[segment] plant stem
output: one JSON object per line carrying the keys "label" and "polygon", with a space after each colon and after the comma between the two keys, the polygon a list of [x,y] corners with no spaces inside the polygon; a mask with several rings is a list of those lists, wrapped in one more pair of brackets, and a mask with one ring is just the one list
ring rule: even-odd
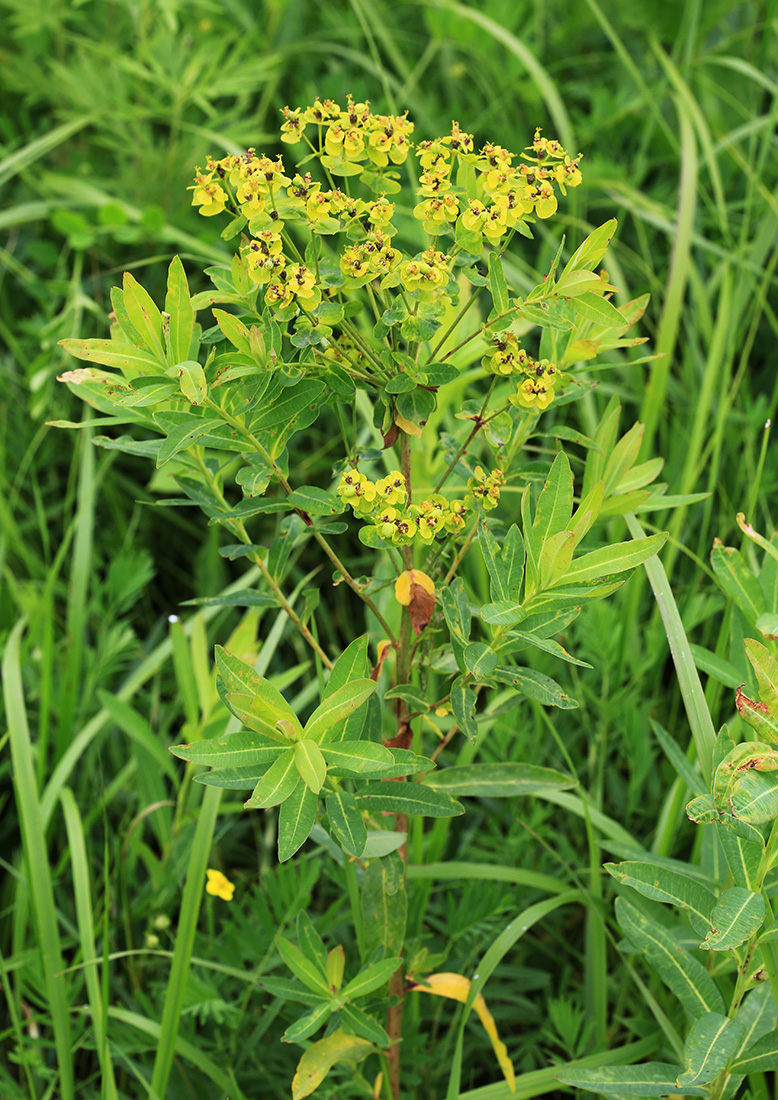
{"label": "plant stem", "polygon": [[478,432],[483,427],[485,422],[483,418],[498,378],[494,375],[480,412],[469,435],[447,468],[434,490],[434,493],[438,493],[453,471],[460,459],[465,453]]}

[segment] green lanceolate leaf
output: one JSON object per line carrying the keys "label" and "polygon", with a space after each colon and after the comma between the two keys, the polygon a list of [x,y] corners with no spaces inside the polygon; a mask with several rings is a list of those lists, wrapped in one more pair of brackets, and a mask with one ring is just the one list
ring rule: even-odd
{"label": "green lanceolate leaf", "polygon": [[606,299],[591,291],[587,291],[570,299],[570,303],[577,314],[592,322],[599,327],[617,329],[625,327],[624,319],[615,307]]}
{"label": "green lanceolate leaf", "polygon": [[148,349],[154,352],[162,363],[167,363],[167,356],[162,341],[162,314],[146,290],[138,283],[130,273],[125,272],[123,280],[123,301],[130,321]]}
{"label": "green lanceolate leaf", "polygon": [[530,647],[537,648],[554,656],[568,663],[581,667],[592,668],[591,664],[573,657],[564,647],[552,638],[545,638],[521,631],[513,631],[510,635],[510,646],[500,647],[503,652],[509,648],[513,652]]}
{"label": "green lanceolate leaf", "polygon": [[286,725],[280,727],[273,722],[274,714],[267,711],[258,697],[253,695],[225,693],[222,697],[228,708],[241,722],[245,726],[259,735],[277,742],[288,748],[292,732],[298,737],[300,733],[299,724],[291,713],[286,719]]}
{"label": "green lanceolate leaf", "polygon": [[450,767],[436,771],[425,779],[425,785],[457,797],[510,797],[541,794],[545,791],[568,789],[576,785],[576,780],[554,769],[521,763],[505,762]]}
{"label": "green lanceolate leaf", "polygon": [[316,486],[302,486],[291,493],[287,502],[294,507],[303,510],[312,516],[329,516],[338,514],[344,511],[344,507],[336,496]]}
{"label": "green lanceolate leaf", "polygon": [[309,960],[314,963],[322,975],[326,980],[326,972],[327,952],[323,942],[311,919],[305,911],[301,911],[297,918],[297,934],[300,948]]}
{"label": "green lanceolate leaf", "polygon": [[308,957],[303,951],[289,940],[277,935],[275,939],[275,945],[283,961],[288,968],[308,989],[321,996],[329,997],[330,992],[322,966]]}
{"label": "green lanceolate leaf", "polygon": [[361,894],[361,903],[364,938],[364,957],[369,957],[373,950],[380,946],[390,955],[399,953],[402,949],[405,933],[407,910],[407,897],[405,889],[405,863],[396,850],[381,857],[372,859],[363,875]]}
{"label": "green lanceolate leaf", "polygon": [[487,604],[482,606],[479,613],[482,620],[492,625],[500,626],[509,625],[517,625],[527,618],[527,612],[520,604],[504,600]]}
{"label": "green lanceolate leaf", "polygon": [[480,680],[489,676],[497,666],[498,660],[496,653],[485,643],[478,642],[470,644],[465,648],[464,655],[465,664],[468,670],[475,679]]}
{"label": "green lanceolate leaf", "polygon": [[747,655],[756,675],[759,687],[760,699],[774,718],[778,718],[778,662],[771,655],[768,649],[761,643],[752,639],[745,639],[745,646]]}
{"label": "green lanceolate leaf", "polygon": [[611,545],[589,553],[573,561],[565,576],[559,582],[564,581],[565,585],[572,585],[633,569],[655,555],[667,540],[667,534],[661,532],[644,538]]}
{"label": "green lanceolate leaf", "polygon": [[656,901],[674,905],[689,912],[695,919],[695,928],[700,924],[705,931],[711,927],[711,916],[717,901],[715,894],[697,880],[669,868],[648,862],[627,861],[617,864],[605,864],[605,869],[619,882],[636,890],[644,896]]}
{"label": "green lanceolate leaf", "polygon": [[591,489],[581,501],[575,513],[566,528],[573,533],[575,546],[579,544],[591,528],[598,517],[602,508],[604,493],[604,482],[600,480],[595,483]]}
{"label": "green lanceolate leaf", "polygon": [[102,339],[66,339],[59,342],[59,346],[78,359],[124,370],[135,370],[145,375],[158,375],[166,364],[154,351],[117,341]]}
{"label": "green lanceolate leaf", "polygon": [[318,798],[301,779],[287,799],[282,803],[278,823],[278,856],[281,863],[291,858],[308,838],[315,822]]}
{"label": "green lanceolate leaf", "polygon": [[324,701],[338,689],[344,686],[347,682],[368,677],[369,670],[368,659],[368,635],[364,635],[352,641],[349,645],[336,660],[321,697]]}
{"label": "green lanceolate leaf", "polygon": [[[740,835],[734,829],[722,824],[718,827],[718,836],[734,881],[736,885],[752,891],[756,888],[759,867],[764,849],[764,843],[760,833],[754,830],[760,841]],[[753,828],[745,823],[737,823],[747,828]]]}
{"label": "green lanceolate leaf", "polygon": [[292,1100],[302,1100],[313,1093],[324,1080],[334,1064],[340,1060],[360,1061],[375,1048],[372,1043],[360,1037],[348,1034],[339,1028],[327,1037],[311,1045],[304,1053],[300,1060],[292,1084]]}
{"label": "green lanceolate leaf", "polygon": [[615,904],[617,919],[622,930],[637,950],[641,951],[691,1015],[696,1019],[711,1012],[724,1012],[724,1006],[721,996],[712,978],[705,968],[682,947],[667,928],[658,924],[622,898],[617,898]]}
{"label": "green lanceolate leaf", "polygon": [[387,1033],[381,1025],[355,1005],[347,1004],[340,1009],[341,1017],[348,1025],[351,1032],[381,1047],[388,1046],[390,1041]]}
{"label": "green lanceolate leaf", "polygon": [[477,696],[472,686],[468,685],[463,677],[459,677],[451,684],[450,699],[455,719],[460,729],[472,743],[476,739],[478,730],[475,716],[476,712]]}
{"label": "green lanceolate leaf", "polygon": [[715,539],[711,555],[711,565],[724,591],[746,617],[749,622],[754,624],[765,608],[763,595],[757,579],[747,565],[741,553],[733,548],[726,547],[719,539]]}
{"label": "green lanceolate leaf", "polygon": [[713,1012],[695,1020],[685,1042],[683,1061],[683,1071],[678,1078],[679,1086],[708,1084],[717,1078],[739,1046],[744,1034],[743,1026],[721,1014]]}
{"label": "green lanceolate leaf", "polygon": [[385,984],[402,963],[402,959],[398,957],[390,957],[366,967],[344,987],[341,993],[341,998],[353,1000],[360,998],[378,989]]}
{"label": "green lanceolate leaf", "polygon": [[[252,791],[270,767],[272,760],[263,765],[259,764],[243,768],[217,767],[193,777],[194,781],[202,785],[235,790],[247,790]],[[284,750],[279,746],[274,753],[273,760]]]}
{"label": "green lanceolate leaf", "polygon": [[[607,1096],[618,1097],[635,1096],[639,1097],[679,1095],[676,1079],[681,1067],[665,1063],[649,1062],[640,1065],[624,1066],[606,1066],[588,1069],[584,1068],[565,1071],[558,1074],[558,1080],[566,1085]],[[682,1094],[707,1096],[710,1090],[701,1087],[684,1090]]]}
{"label": "green lanceolate leaf", "polygon": [[489,286],[492,297],[493,307],[496,313],[502,314],[508,311],[510,307],[510,300],[500,255],[496,252],[490,252],[488,261],[489,277]]}
{"label": "green lanceolate leaf", "polygon": [[752,825],[764,824],[778,817],[778,775],[774,772],[762,772],[755,770],[739,772],[732,785],[730,799],[731,812],[739,819]]}
{"label": "green lanceolate leaf", "polygon": [[778,1070],[778,1032],[773,1030],[768,1034],[763,1036],[747,1049],[733,1064],[731,1068],[733,1073],[742,1074],[758,1073]]}
{"label": "green lanceolate leaf", "polygon": [[463,582],[461,578],[457,576],[451,584],[440,589],[438,595],[448,627],[454,637],[462,644],[466,644],[469,639],[472,617]]}
{"label": "green lanceolate leaf", "polygon": [[279,720],[290,721],[296,729],[300,730],[300,724],[290,706],[278,690],[267,680],[256,673],[252,667],[234,656],[218,645],[215,651],[217,670],[223,681],[228,693],[247,694],[256,698],[257,704],[254,709],[257,714],[262,716],[267,723],[275,727]]}
{"label": "green lanceolate leaf", "polygon": [[[388,779],[399,778],[435,769],[435,763],[428,758],[419,756],[409,750],[393,747],[387,750],[392,754],[393,761],[392,765],[382,765],[378,768],[372,769],[366,775],[369,780]],[[333,774],[341,775],[341,769],[333,767]],[[343,768],[343,775],[354,774]]]}
{"label": "green lanceolate leaf", "polygon": [[304,738],[296,743],[294,747],[294,757],[296,770],[310,790],[317,796],[322,787],[327,775],[327,765],[319,747],[314,741]]}
{"label": "green lanceolate leaf", "polygon": [[565,529],[571,518],[573,503],[573,477],[569,462],[564,452],[560,451],[555,459],[538,500],[531,533],[525,528],[525,541],[532,546],[533,557],[538,563],[544,542],[549,538]]}
{"label": "green lanceolate leaf", "polygon": [[265,809],[283,803],[302,782],[298,773],[295,761],[295,748],[289,748],[280,755],[257,784],[250,798],[244,805],[246,809],[260,808]]}
{"label": "green lanceolate leaf", "polygon": [[361,678],[347,682],[326,697],[312,714],[305,726],[305,737],[314,741],[331,740],[336,734],[339,728],[372,694],[376,688],[376,682],[367,678]]}
{"label": "green lanceolate leaf", "polygon": [[573,254],[560,275],[560,280],[572,271],[581,270],[593,270],[601,261],[612,239],[617,227],[617,221],[614,217],[596,229],[587,237]]}
{"label": "green lanceolate leaf", "polygon": [[400,783],[387,783],[376,781],[365,783],[358,792],[358,802],[362,808],[375,811],[434,817],[451,817],[465,813],[461,804],[446,794],[412,782]]}
{"label": "green lanceolate leaf", "polygon": [[220,737],[178,746],[171,746],[170,751],[176,756],[191,763],[211,766],[230,767],[240,767],[272,763],[284,749],[282,745],[276,744],[268,738],[253,732],[240,731]]}
{"label": "green lanceolate leaf", "polygon": [[344,791],[338,791],[326,797],[326,809],[332,835],[346,853],[360,859],[364,853],[368,836],[366,828],[356,800],[352,794]]}
{"label": "green lanceolate leaf", "polygon": [[744,1026],[745,1032],[742,1043],[735,1056],[737,1060],[742,1059],[747,1051],[750,1057],[752,1047],[762,1038],[775,1030],[778,1019],[778,1007],[768,982],[763,982],[747,993],[737,1014],[737,1021]]}
{"label": "green lanceolate leaf", "polygon": [[409,703],[412,709],[424,713],[430,709],[430,705],[427,700],[421,689],[411,684],[399,684],[384,692],[384,699],[400,698]]}
{"label": "green lanceolate leaf", "polygon": [[734,682],[729,685],[736,689],[736,707],[740,716],[755,732],[760,740],[766,740],[774,744],[778,744],[778,718],[772,716],[764,703],[750,699],[742,690],[738,677],[733,677]]}
{"label": "green lanceolate leaf", "polygon": [[332,1014],[332,1005],[328,1002],[323,1002],[316,1006],[308,1013],[290,1025],[282,1036],[282,1042],[301,1042],[315,1033]]}
{"label": "green lanceolate leaf", "polygon": [[579,704],[566,693],[556,681],[528,668],[520,668],[512,666],[502,666],[497,668],[493,674],[496,679],[513,687],[518,692],[535,701],[545,705],[558,707],[562,709],[576,709]]}
{"label": "green lanceolate leaf", "polygon": [[176,255],[168,268],[167,290],[165,302],[165,311],[169,317],[168,339],[170,362],[174,365],[189,359],[190,346],[194,332],[195,316],[191,301],[188,283],[182,262]]}
{"label": "green lanceolate leaf", "polygon": [[508,594],[504,581],[504,576],[499,545],[496,538],[490,530],[484,518],[478,523],[478,540],[489,575],[491,595],[494,601],[508,600],[511,598]]}
{"label": "green lanceolate leaf", "polygon": [[255,432],[269,429],[292,422],[297,417],[307,409],[309,414],[301,418],[310,422],[309,415],[317,406],[325,388],[324,383],[314,379],[305,379],[290,388],[284,388],[274,399],[263,402],[261,409],[252,417],[251,430]]}
{"label": "green lanceolate leaf", "polygon": [[710,917],[712,927],[700,945],[702,949],[725,951],[733,949],[750,938],[761,926],[765,918],[765,903],[761,894],[756,894],[740,887],[732,887],[722,894]]}
{"label": "green lanceolate leaf", "polygon": [[575,546],[575,540],[573,532],[565,530],[552,535],[544,542],[538,561],[539,585],[541,589],[547,588],[564,578],[570,567]]}
{"label": "green lanceolate leaf", "polygon": [[365,741],[337,741],[324,743],[321,747],[321,752],[327,764],[333,767],[338,775],[345,774],[356,776],[380,771],[388,767],[394,767],[396,762],[391,750],[375,742]]}

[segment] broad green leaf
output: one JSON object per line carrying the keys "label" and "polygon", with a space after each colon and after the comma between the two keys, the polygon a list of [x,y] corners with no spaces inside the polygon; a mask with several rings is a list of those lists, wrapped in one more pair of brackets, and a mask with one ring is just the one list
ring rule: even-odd
{"label": "broad green leaf", "polygon": [[745,1030],[744,1038],[735,1057],[741,1060],[747,1051],[750,1057],[750,1051],[756,1042],[773,1031],[778,1023],[778,1009],[769,982],[762,982],[749,992],[746,995],[736,1017],[737,1021],[743,1025]]}
{"label": "broad green leaf", "polygon": [[376,682],[368,678],[362,678],[349,681],[325,697],[308,720],[305,727],[305,737],[320,743],[327,733],[330,739],[334,736],[337,726],[345,722],[358,707],[362,706],[376,689]]}
{"label": "broad green leaf", "polygon": [[307,989],[302,988],[298,982],[293,979],[284,978],[274,975],[263,975],[257,982],[257,988],[265,990],[274,997],[312,1006],[320,1004],[322,999],[322,992],[318,990],[314,993]]}
{"label": "broad green leaf", "polygon": [[454,637],[464,645],[469,639],[472,617],[465,591],[464,584],[461,578],[457,577],[449,586],[445,586],[439,589],[438,596],[449,629]]}
{"label": "broad green leaf", "polygon": [[123,279],[123,301],[130,321],[139,334],[148,348],[155,353],[161,362],[167,363],[167,354],[162,342],[162,317],[160,311],[147,292],[134,278],[129,272],[125,272]]}
{"label": "broad green leaf", "polygon": [[325,388],[324,382],[312,379],[304,379],[292,387],[285,388],[275,400],[263,402],[262,406],[251,419],[251,430],[255,432],[274,428],[280,425],[285,425],[292,421],[306,408],[310,409],[317,406]]}
{"label": "broad green leaf", "polygon": [[224,693],[222,697],[228,708],[247,728],[288,747],[290,738],[287,734],[293,730],[299,735],[299,725],[290,719],[291,725],[287,727],[286,731],[271,722],[266,710],[259,699],[253,695]]}
{"label": "broad green leaf", "polygon": [[218,326],[229,342],[241,353],[253,360],[249,330],[243,322],[229,312],[214,308],[212,312]]}
{"label": "broad green leaf", "polygon": [[500,256],[497,252],[491,251],[488,258],[489,284],[494,309],[499,315],[508,311],[510,307],[510,299]]}
{"label": "broad green leaf", "polygon": [[156,463],[158,469],[181,452],[204,441],[208,436],[218,431],[222,426],[222,422],[218,419],[207,417],[198,417],[192,416],[172,429],[163,441],[158,453]]}
{"label": "broad green leaf", "polygon": [[724,1012],[723,1000],[711,976],[706,969],[681,946],[669,930],[647,917],[639,910],[622,898],[617,898],[615,903],[616,915],[621,929],[636,949],[644,953],[649,962],[694,1019],[711,1012]]}
{"label": "broad green leaf", "polygon": [[[253,790],[269,768],[272,760],[264,764],[257,764],[247,767],[229,768],[215,767],[209,771],[194,776],[194,781],[202,785],[235,790]],[[273,753],[273,760],[284,750],[279,745]]]}
{"label": "broad green leaf", "polygon": [[465,682],[464,677],[459,677],[453,681],[450,691],[450,699],[454,716],[461,731],[467,736],[470,741],[474,742],[477,736],[476,706],[477,702],[477,697],[473,688]]}
{"label": "broad green leaf", "polygon": [[489,528],[484,518],[478,523],[478,540],[490,578],[490,589],[492,600],[498,601],[511,599],[504,580],[504,574],[499,545],[496,538]]}
{"label": "broad green leaf", "polygon": [[412,684],[399,684],[384,693],[384,700],[388,699],[401,698],[410,704],[412,709],[424,713],[430,709],[430,705],[427,700],[421,689]]}
{"label": "broad green leaf", "polygon": [[364,860],[380,860],[391,853],[395,852],[407,841],[407,833],[384,830],[368,830],[366,844],[363,854]]}
{"label": "broad green leaf", "polygon": [[169,316],[169,326],[168,337],[170,360],[171,364],[176,364],[189,359],[190,346],[194,332],[195,316],[191,301],[189,288],[184,268],[179,256],[175,256],[168,269],[167,290],[165,302],[165,311]]}
{"label": "broad green leaf", "polygon": [[339,688],[343,687],[346,683],[355,679],[367,678],[369,673],[368,656],[368,636],[365,634],[351,642],[347,648],[336,660],[322,695],[324,701]]}
{"label": "broad green leaf", "polygon": [[759,929],[765,918],[765,903],[761,894],[756,894],[737,886],[724,891],[710,916],[712,927],[700,945],[702,949],[722,951],[728,951],[745,942]]}
{"label": "broad green leaf", "polygon": [[766,706],[773,717],[778,719],[778,663],[763,644],[752,639],[745,639],[745,646],[747,655],[756,675],[759,687],[760,701]]}
{"label": "broad green leaf", "polygon": [[571,272],[578,270],[586,270],[593,271],[602,259],[612,239],[617,227],[617,221],[614,217],[593,231],[575,251],[563,270],[560,279]]}
{"label": "broad green leaf", "polygon": [[711,927],[711,916],[717,901],[715,894],[698,881],[670,868],[647,862],[626,861],[618,864],[605,863],[605,868],[617,881],[636,890],[644,896],[656,901],[674,905],[689,912],[696,919],[695,926],[701,925],[704,930]]}
{"label": "broad green leaf", "polygon": [[762,612],[766,610],[763,595],[757,579],[746,563],[742,555],[738,550],[725,546],[719,539],[715,539],[711,555],[711,565],[724,591],[743,613],[751,624],[755,624]]}
{"label": "broad green leaf", "polygon": [[[392,754],[393,763],[389,765],[382,765],[374,767],[366,774],[370,781],[381,779],[399,778],[410,775],[433,770],[435,766],[433,762],[425,757],[419,756],[409,750],[393,747],[387,750]],[[340,769],[333,766],[333,774],[337,775],[341,774]],[[345,768],[343,773],[348,774]]]}
{"label": "broad green leaf", "polygon": [[226,651],[221,646],[217,646],[215,652],[217,670],[223,681],[228,693],[240,694],[245,693],[256,698],[256,705],[252,705],[252,712],[275,728],[279,720],[290,721],[296,730],[301,730],[299,721],[288,703],[278,690],[267,680],[256,673],[252,667]]}
{"label": "broad green leaf", "polygon": [[523,539],[519,528],[516,524],[512,524],[503,540],[500,561],[502,585],[506,600],[520,600],[524,572],[524,562],[525,556]]}
{"label": "broad green leaf", "polygon": [[561,1083],[575,1088],[615,1097],[635,1096],[640,1097],[678,1095],[693,1095],[708,1096],[709,1090],[701,1087],[678,1090],[676,1079],[681,1067],[670,1064],[655,1062],[649,1062],[638,1065],[626,1066],[604,1066],[590,1069],[584,1068],[560,1072],[557,1077]]}
{"label": "broad green leaf", "polygon": [[778,744],[778,719],[769,713],[764,703],[750,699],[742,690],[740,678],[738,676],[732,685],[736,690],[735,702],[738,712],[741,717],[756,733],[759,740],[768,740],[774,744]]}
{"label": "broad green leaf", "polygon": [[345,999],[354,1000],[365,996],[383,986],[402,963],[402,957],[390,957],[366,967],[342,989],[340,996]]}
{"label": "broad green leaf", "polygon": [[468,644],[464,651],[464,659],[467,669],[475,679],[480,680],[489,676],[497,666],[498,660],[496,653],[487,645],[481,642]]}
{"label": "broad green leaf", "polygon": [[395,760],[391,750],[376,742],[364,741],[337,741],[335,742],[325,742],[321,747],[321,752],[327,764],[343,772],[348,772],[359,775],[375,772],[387,767],[394,767]]}
{"label": "broad green leaf", "polygon": [[489,797],[509,797],[542,793],[550,789],[559,790],[568,789],[576,785],[576,781],[563,773],[550,768],[522,763],[502,762],[449,767],[435,772],[425,779],[425,785],[458,797],[484,796]]}
{"label": "broad green leaf", "polygon": [[326,809],[332,835],[346,853],[358,858],[363,856],[367,842],[368,833],[354,796],[346,791],[338,791],[326,797]]}
{"label": "broad green leaf", "polygon": [[326,978],[326,972],[327,952],[323,942],[311,919],[305,911],[301,911],[297,918],[297,930],[299,946],[303,953],[318,969],[322,977]]}
{"label": "broad green leaf", "polygon": [[288,498],[288,503],[294,507],[302,510],[312,516],[329,516],[338,514],[344,511],[344,507],[335,495],[315,486],[302,486],[291,493]]}
{"label": "broad green leaf", "polygon": [[313,1093],[324,1080],[334,1064],[340,1061],[362,1061],[374,1048],[372,1043],[360,1037],[347,1034],[341,1028],[326,1037],[311,1045],[302,1056],[292,1083],[292,1100],[302,1100]]}
{"label": "broad green leaf", "polygon": [[731,1068],[733,1073],[742,1074],[758,1073],[778,1070],[778,1032],[774,1030],[762,1037],[746,1050],[733,1064]]}
{"label": "broad green leaf", "polygon": [[664,463],[663,458],[656,458],[631,467],[622,477],[615,488],[615,492],[620,495],[632,494],[636,491],[644,488],[653,482],[662,470]]}
{"label": "broad green leaf", "polygon": [[202,404],[207,393],[207,383],[203,368],[197,361],[187,360],[176,364],[169,372],[177,377],[180,391],[184,398],[193,405],[198,406]]}
{"label": "broad green leaf", "polygon": [[115,408],[122,408],[150,407],[169,399],[172,395],[180,395],[181,391],[177,382],[172,382],[166,378],[150,377],[133,381],[133,393],[126,396],[115,402]]}
{"label": "broad green leaf", "polygon": [[695,1020],[689,1032],[684,1046],[683,1071],[678,1078],[679,1086],[708,1084],[718,1077],[738,1048],[744,1034],[744,1026],[721,1014],[713,1012]]}
{"label": "broad green leaf", "polygon": [[487,604],[481,607],[479,614],[484,621],[493,625],[517,625],[527,618],[527,612],[520,604],[505,600]]}
{"label": "broad green leaf", "polygon": [[308,958],[294,943],[277,934],[274,939],[276,947],[283,961],[288,968],[307,988],[318,994],[326,997],[330,997],[330,991],[326,981],[325,973],[317,963]]}
{"label": "broad green leaf", "polygon": [[566,529],[572,515],[573,499],[573,477],[569,462],[564,452],[560,451],[553,463],[538,500],[534,519],[530,533],[525,528],[525,540],[528,546],[531,544],[535,561],[539,562],[542,548],[545,540]]}
{"label": "broad green leaf", "polygon": [[614,395],[610,400],[601,418],[593,437],[597,447],[587,454],[582,491],[585,498],[592,490],[596,483],[603,478],[606,462],[614,446],[621,412],[621,408],[618,398]]}
{"label": "broad green leaf", "polygon": [[197,764],[225,767],[239,767],[250,765],[272,763],[284,749],[283,746],[255,732],[240,731],[216,738],[206,739],[183,745],[170,747],[170,752],[181,759]]}
{"label": "broad green leaf", "polygon": [[361,1037],[382,1047],[388,1046],[390,1042],[388,1034],[380,1024],[364,1012],[357,1005],[347,1004],[340,1009],[341,1017],[349,1026],[350,1030]]}
{"label": "broad green leaf", "polygon": [[545,705],[554,706],[564,709],[576,709],[579,704],[566,693],[557,682],[550,678],[529,668],[520,668],[512,666],[499,666],[493,674],[497,680],[513,687],[516,691],[535,701]]}
{"label": "broad green leaf", "polygon": [[[395,403],[398,413],[406,420],[419,425],[424,425],[435,410],[436,402],[435,394],[421,386],[417,386],[412,390],[396,395]],[[439,324],[412,317],[408,317],[401,327],[402,336],[406,339],[431,339]]]}
{"label": "broad green leaf", "polygon": [[556,533],[545,540],[538,559],[539,584],[540,588],[545,589],[564,579],[568,572],[572,559],[575,546],[575,537],[572,531],[565,530]]}
{"label": "broad green leaf", "polygon": [[278,850],[279,862],[283,863],[291,857],[302,845],[307,840],[314,825],[318,801],[317,796],[300,780],[287,799],[282,803],[278,821]]}
{"label": "broad green leaf", "polygon": [[658,552],[667,540],[668,534],[661,532],[644,538],[622,543],[617,543],[586,554],[579,558],[575,559],[563,579],[566,585],[570,585],[597,579],[609,575],[632,569],[641,564]]}
{"label": "broad green leaf", "polygon": [[604,497],[608,497],[619,487],[622,480],[637,460],[645,428],[642,424],[636,423],[617,443],[607,460],[603,476],[604,488]]}
{"label": "broad green leaf", "polygon": [[295,764],[295,748],[290,748],[280,755],[257,784],[250,799],[244,804],[246,809],[260,808],[265,809],[283,803],[302,782]]}
{"label": "broad green leaf", "polygon": [[330,1002],[326,1001],[319,1004],[308,1013],[289,1026],[281,1038],[281,1042],[300,1042],[315,1033],[331,1015],[333,1010]]}
{"label": "broad green leaf", "polygon": [[373,811],[381,811],[399,814],[418,815],[433,817],[452,817],[464,813],[464,808],[450,796],[414,782],[388,782],[374,781],[365,783],[358,791],[358,801],[363,808]]}
{"label": "broad green leaf", "polygon": [[389,956],[402,950],[405,932],[407,909],[407,897],[405,889],[405,863],[397,852],[393,851],[382,858],[375,858],[370,861],[363,875],[360,894],[364,940],[365,958],[369,956],[380,945]]}
{"label": "broad green leaf", "polygon": [[753,825],[767,823],[778,817],[778,775],[774,772],[763,772],[752,769],[739,772],[732,786],[730,800],[731,811],[739,819]]}
{"label": "broad green leaf", "polygon": [[165,361],[152,351],[116,341],[103,339],[66,339],[59,341],[59,346],[76,358],[86,361],[125,370],[136,371],[146,375],[159,374],[166,365]]}
{"label": "broad green leaf", "polygon": [[295,743],[294,752],[295,766],[303,781],[315,795],[319,793],[326,778],[327,770],[327,765],[319,747],[314,741],[305,738]]}
{"label": "broad green leaf", "polygon": [[626,327],[624,319],[613,304],[599,295],[590,290],[570,299],[570,303],[575,313],[594,323],[599,327],[617,329]]}
{"label": "broad green leaf", "polygon": [[719,840],[724,851],[726,859],[736,885],[752,891],[755,887],[758,877],[758,871],[764,849],[764,843],[759,833],[760,838],[758,842],[738,834],[735,830],[722,824],[717,829]]}

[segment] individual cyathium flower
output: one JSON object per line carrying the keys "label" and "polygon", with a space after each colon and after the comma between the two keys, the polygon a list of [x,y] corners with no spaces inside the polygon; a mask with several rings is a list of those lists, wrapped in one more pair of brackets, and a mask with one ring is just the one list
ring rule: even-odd
{"label": "individual cyathium flower", "polygon": [[494,469],[488,475],[480,465],[475,467],[474,476],[468,480],[468,493],[465,499],[465,505],[471,505],[479,502],[485,509],[490,510],[495,508],[499,502],[501,488],[505,480],[505,475],[498,469]]}
{"label": "individual cyathium flower", "polygon": [[407,261],[401,265],[400,272],[401,281],[406,290],[418,293],[420,297],[431,298],[448,285],[449,280],[448,261],[445,254],[430,247],[417,258]]}
{"label": "individual cyathium flower", "polygon": [[193,190],[192,206],[198,206],[202,215],[208,217],[218,215],[224,210],[229,197],[227,193],[219,183],[214,181],[211,173],[203,174],[197,167],[194,185],[189,189]]}
{"label": "individual cyathium flower", "polygon": [[490,342],[493,350],[488,354],[482,357],[481,364],[484,370],[490,373],[502,376],[525,372],[532,361],[524,349],[519,346],[518,339],[514,333],[507,329],[496,334]]}
{"label": "individual cyathium flower", "polygon": [[459,213],[459,200],[455,195],[448,193],[438,197],[430,198],[418,204],[414,209],[414,216],[424,222],[425,228],[429,227],[430,234],[435,235],[457,220]]}
{"label": "individual cyathium flower", "polygon": [[518,385],[517,392],[509,396],[509,401],[516,406],[522,408],[535,408],[542,411],[550,405],[554,397],[554,387],[543,378],[537,379],[527,378]]}
{"label": "individual cyathium flower", "polygon": [[297,144],[302,140],[305,129],[306,120],[302,108],[297,108],[292,110],[287,106],[281,109],[285,120],[281,127],[281,140],[289,144]]}
{"label": "individual cyathium flower", "polygon": [[367,517],[374,510],[377,496],[377,492],[375,484],[354,468],[343,473],[338,489],[338,493],[343,502],[349,504],[355,513]]}
{"label": "individual cyathium flower", "polygon": [[407,499],[407,489],[404,475],[400,471],[394,470],[385,477],[376,482],[376,490],[382,503],[389,506],[404,505]]}

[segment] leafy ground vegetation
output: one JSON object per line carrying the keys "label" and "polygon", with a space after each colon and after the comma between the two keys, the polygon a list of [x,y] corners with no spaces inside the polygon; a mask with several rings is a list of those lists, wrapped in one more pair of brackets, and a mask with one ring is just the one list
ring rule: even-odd
{"label": "leafy ground vegetation", "polygon": [[[509,285],[524,297],[550,272],[563,233],[562,266],[591,231],[615,217],[619,226],[605,261],[616,307],[650,296],[638,330],[649,342],[580,361],[577,400],[551,402],[489,519],[501,537],[521,516],[522,490],[538,491],[563,446],[580,494],[600,455],[633,429],[616,485],[626,498],[598,523],[600,546],[666,530],[664,549],[604,601],[589,603],[552,638],[582,663],[563,663],[553,645],[521,654],[532,672],[555,678],[570,707],[536,697],[479,706],[475,745],[460,733],[439,752],[441,766],[520,765],[564,771],[571,784],[504,799],[496,788],[466,798],[466,814],[412,823],[408,847],[405,972],[460,975],[404,997],[402,1098],[569,1095],[584,1087],[604,1095],[774,1095],[777,969],[772,938],[774,766],[776,614],[775,466],[768,423],[777,414],[775,272],[778,250],[776,15],[774,4],[572,4],[342,3],[39,5],[2,0],[0,388],[3,691],[0,950],[1,1097],[287,1097],[302,1052],[320,1033],[286,1044],[280,1038],[318,999],[292,1000],[295,949],[344,948],[345,988],[371,953],[357,922],[359,873],[320,825],[292,860],[279,862],[274,812],[245,812],[241,793],[192,781],[204,771],[167,750],[212,735],[214,646],[251,655],[257,676],[282,692],[295,714],[313,713],[330,662],[369,629],[372,664],[380,627],[310,542],[285,557],[284,596],[316,641],[313,648],[274,600],[247,607],[242,592],[269,592],[261,567],[234,553],[235,536],[195,508],[160,506],[180,488],[143,455],[92,444],[125,428],[51,428],[97,415],[56,380],[75,365],[58,341],[108,337],[111,289],[127,270],[162,304],[171,257],[181,257],[194,296],[214,292],[202,269],[228,263],[236,245],[191,206],[192,166],[254,148],[290,156],[278,133],[282,108],[351,94],[388,115],[408,109],[420,137],[451,133],[452,117],[483,143],[523,150],[538,125],[582,159],[583,180],[510,256]],[[337,488],[346,437],[377,450],[383,442],[368,405],[347,399],[290,439],[295,484]],[[391,1096],[392,1067],[376,1053],[355,1067],[338,1063],[315,1096]],[[435,432],[459,439],[466,400],[484,400],[489,386],[478,358],[436,396]],[[485,535],[458,572],[480,605],[494,584]],[[356,577],[372,575],[378,557],[350,516],[345,540]],[[415,477],[432,490],[442,466],[417,443]],[[489,445],[477,442],[473,460],[493,466]],[[662,458],[630,484],[628,469]],[[337,949],[324,973],[339,984]],[[389,588],[376,603],[400,613]]]}

